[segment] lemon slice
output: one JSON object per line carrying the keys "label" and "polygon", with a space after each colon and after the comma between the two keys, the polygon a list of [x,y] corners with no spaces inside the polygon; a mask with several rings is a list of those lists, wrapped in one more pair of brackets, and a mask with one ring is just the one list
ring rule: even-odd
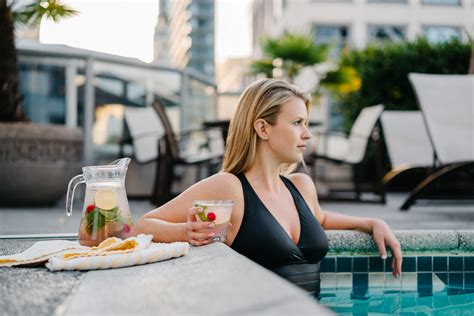
{"label": "lemon slice", "polygon": [[96,192],[94,200],[97,207],[103,210],[110,210],[117,206],[118,199],[118,195],[117,192],[111,189],[101,189]]}

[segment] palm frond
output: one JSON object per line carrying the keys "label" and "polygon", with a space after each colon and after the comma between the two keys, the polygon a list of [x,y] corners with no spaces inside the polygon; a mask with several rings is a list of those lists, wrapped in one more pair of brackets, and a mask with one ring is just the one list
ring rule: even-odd
{"label": "palm frond", "polygon": [[57,0],[38,0],[31,4],[25,6],[13,12],[13,16],[15,21],[20,24],[25,25],[33,26],[37,27],[41,22],[43,18],[50,19],[56,22],[63,18],[70,17],[75,15],[79,12],[75,10]]}
{"label": "palm frond", "polygon": [[264,54],[274,59],[276,58],[280,58],[284,60],[291,60],[296,63],[301,64],[305,66],[312,65],[322,62],[327,59],[329,47],[328,45],[316,45],[311,35],[303,33],[303,34],[286,33],[278,39],[269,38],[265,39],[262,46]]}

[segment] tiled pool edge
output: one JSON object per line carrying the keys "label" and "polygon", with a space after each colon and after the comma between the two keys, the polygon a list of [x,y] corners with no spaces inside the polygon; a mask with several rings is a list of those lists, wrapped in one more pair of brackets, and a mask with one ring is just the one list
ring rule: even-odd
{"label": "tiled pool edge", "polygon": [[[474,230],[398,230],[393,232],[401,244],[403,252],[407,253],[414,252],[450,252],[454,253],[469,252],[474,252]],[[329,242],[329,256],[345,253],[364,254],[369,254],[374,255],[378,254],[378,249],[375,244],[371,235],[360,232],[352,231],[327,231]]]}
{"label": "tiled pool edge", "polygon": [[333,296],[335,291],[340,294],[349,291],[353,297],[364,297],[386,291],[400,291],[417,292],[421,295],[432,295],[446,290],[448,294],[469,293],[474,292],[474,231],[462,230],[423,230],[417,231],[405,230],[394,232],[401,244],[404,256],[401,277],[396,278],[391,275],[391,257],[384,261],[380,257],[378,250],[371,236],[363,233],[347,231],[334,231],[328,232],[330,251],[321,264],[322,296]]}

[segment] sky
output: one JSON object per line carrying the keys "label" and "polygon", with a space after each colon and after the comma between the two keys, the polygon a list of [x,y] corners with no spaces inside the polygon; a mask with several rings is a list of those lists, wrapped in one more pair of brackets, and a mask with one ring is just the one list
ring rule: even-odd
{"label": "sky", "polygon": [[[79,11],[78,15],[71,18],[64,19],[57,23],[50,21],[43,21],[40,30],[40,42],[48,44],[63,44],[75,47],[141,59],[147,63],[153,60],[153,35],[158,15],[159,4],[157,0],[63,0],[64,3]],[[215,30],[216,42],[215,53],[218,62],[230,57],[241,57],[251,55],[251,23],[250,10],[251,0],[216,0],[216,25]]]}

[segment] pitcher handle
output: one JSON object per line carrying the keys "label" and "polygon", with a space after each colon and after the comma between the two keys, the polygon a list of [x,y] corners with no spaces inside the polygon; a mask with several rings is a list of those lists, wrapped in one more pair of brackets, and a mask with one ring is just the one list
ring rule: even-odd
{"label": "pitcher handle", "polygon": [[76,188],[80,183],[84,183],[86,182],[84,177],[82,174],[76,176],[71,179],[68,185],[66,201],[66,211],[68,216],[71,216],[73,203],[74,193]]}

